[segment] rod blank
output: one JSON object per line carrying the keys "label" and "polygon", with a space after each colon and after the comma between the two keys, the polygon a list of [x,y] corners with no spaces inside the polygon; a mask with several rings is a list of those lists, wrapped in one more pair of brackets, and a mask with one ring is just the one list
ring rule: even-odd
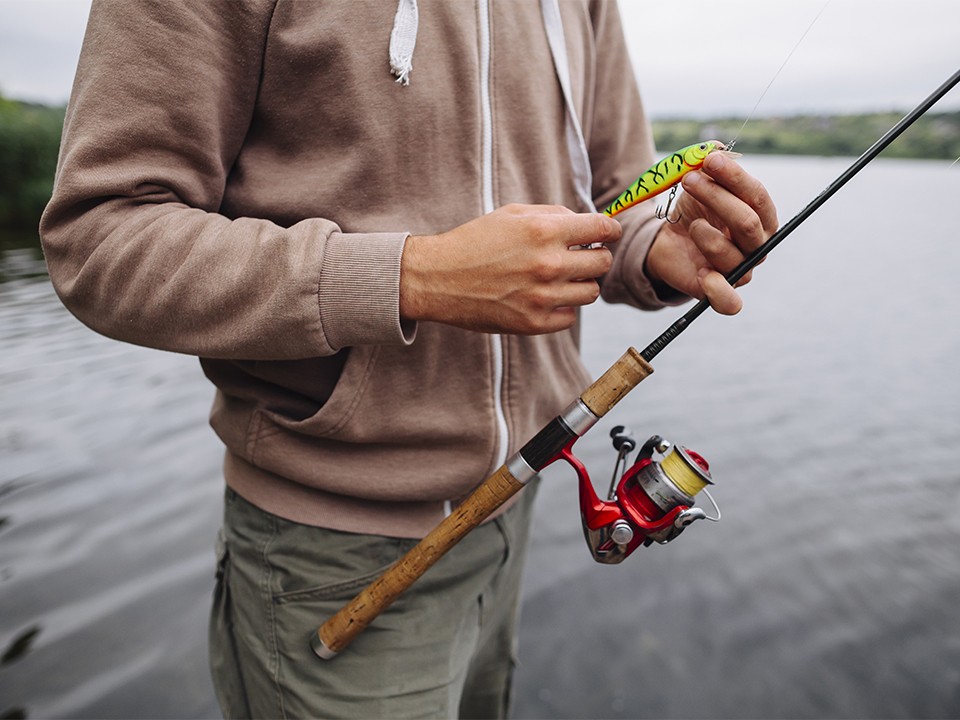
{"label": "rod blank", "polygon": [[[853,164],[765,242],[750,254],[726,276],[727,281],[732,285],[741,279],[801,224],[921,116],[925,113],[960,81],[960,70],[957,71],[864,152]],[[641,352],[642,357],[649,362],[655,357],[709,307],[709,302],[703,298]]]}

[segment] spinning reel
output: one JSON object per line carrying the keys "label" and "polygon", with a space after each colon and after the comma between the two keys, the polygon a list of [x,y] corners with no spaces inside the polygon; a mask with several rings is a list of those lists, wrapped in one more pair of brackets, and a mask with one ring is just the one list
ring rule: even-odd
{"label": "spinning reel", "polygon": [[[689,525],[701,518],[719,522],[720,512],[716,502],[705,488],[712,480],[707,461],[697,453],[682,446],[672,444],[658,435],[651,436],[642,446],[633,464],[628,466],[628,457],[637,447],[630,432],[622,426],[616,426],[610,434],[618,454],[606,501],[598,497],[585,466],[571,451],[572,442],[558,456],[571,465],[578,475],[581,517],[585,538],[591,553],[597,562],[608,564],[620,563],[640,545],[649,546],[655,541],[662,544],[673,540]],[[716,512],[712,516],[694,505],[694,497],[703,490]],[[627,468],[617,482],[621,468]]]}

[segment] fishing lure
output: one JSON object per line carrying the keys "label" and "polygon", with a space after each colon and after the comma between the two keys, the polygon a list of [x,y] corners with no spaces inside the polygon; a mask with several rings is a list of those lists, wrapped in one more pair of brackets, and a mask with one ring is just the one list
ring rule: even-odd
{"label": "fishing lure", "polygon": [[606,215],[612,217],[640,202],[671,189],[671,195],[665,210],[658,210],[658,216],[665,219],[677,191],[678,184],[684,175],[703,166],[707,156],[714,152],[721,151],[736,157],[740,154],[730,152],[730,147],[719,141],[711,140],[687,146],[662,159],[645,172],[602,212]]}

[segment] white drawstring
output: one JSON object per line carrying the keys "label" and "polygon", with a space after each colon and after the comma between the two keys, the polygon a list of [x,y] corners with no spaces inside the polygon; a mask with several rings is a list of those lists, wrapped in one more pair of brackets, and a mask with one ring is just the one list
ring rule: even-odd
{"label": "white drawstring", "polygon": [[[541,0],[541,12],[554,65],[564,98],[566,110],[566,139],[577,195],[587,210],[596,211],[592,198],[592,174],[588,153],[574,103],[570,80],[569,64],[559,4],[559,0]],[[416,0],[399,0],[390,39],[389,54],[391,71],[402,85],[409,85],[412,62],[417,37],[419,14]]]}
{"label": "white drawstring", "polygon": [[541,8],[544,25],[554,64],[564,97],[566,108],[566,137],[576,191],[581,201],[588,210],[596,212],[592,199],[592,172],[583,134],[575,109],[570,82],[569,64],[559,4],[559,0],[541,0]]}
{"label": "white drawstring", "polygon": [[412,59],[416,41],[418,26],[418,9],[416,0],[399,0],[390,39],[389,54],[391,72],[397,77],[397,81],[403,85],[409,85],[409,75],[412,70]]}

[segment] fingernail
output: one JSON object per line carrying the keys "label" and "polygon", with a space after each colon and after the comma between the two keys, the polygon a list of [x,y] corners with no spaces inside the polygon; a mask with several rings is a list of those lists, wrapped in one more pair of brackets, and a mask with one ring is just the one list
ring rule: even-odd
{"label": "fingernail", "polygon": [[727,162],[723,155],[718,153],[712,153],[708,156],[707,160],[710,164],[710,168],[714,170],[719,170],[723,168]]}
{"label": "fingernail", "polygon": [[696,185],[702,182],[702,177],[699,171],[691,172],[684,177],[684,185],[690,186],[691,185]]}

